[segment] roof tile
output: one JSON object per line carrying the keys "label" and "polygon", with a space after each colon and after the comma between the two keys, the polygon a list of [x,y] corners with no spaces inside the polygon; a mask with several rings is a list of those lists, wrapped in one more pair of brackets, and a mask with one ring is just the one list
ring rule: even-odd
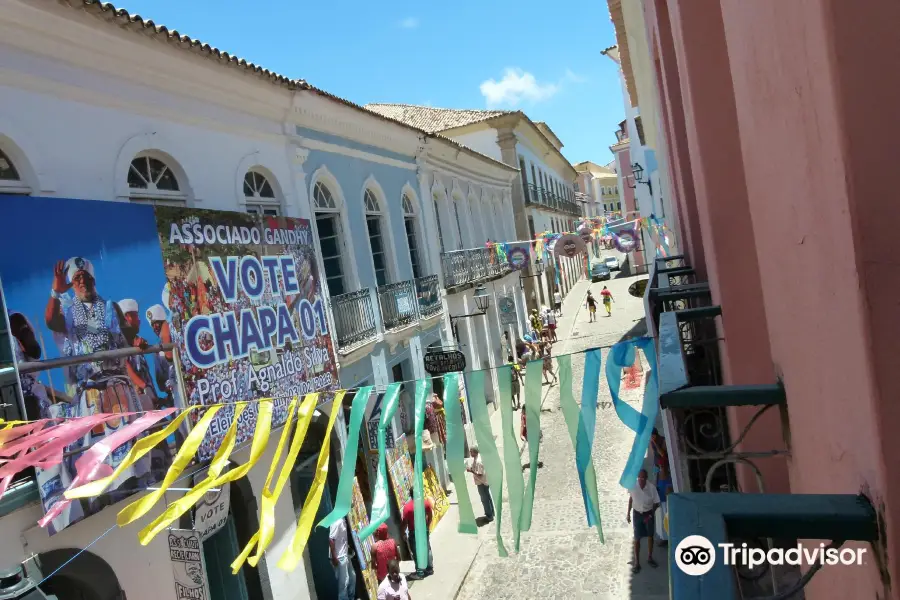
{"label": "roof tile", "polygon": [[406,104],[373,103],[363,107],[375,113],[403,122],[431,133],[442,131],[485,121],[500,116],[514,114],[515,111],[499,110],[479,110],[439,108]]}

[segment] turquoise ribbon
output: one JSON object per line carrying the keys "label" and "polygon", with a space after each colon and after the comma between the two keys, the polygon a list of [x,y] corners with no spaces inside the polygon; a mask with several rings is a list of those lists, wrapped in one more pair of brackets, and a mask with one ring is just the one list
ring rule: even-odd
{"label": "turquoise ribbon", "polygon": [[[365,409],[372,391],[372,385],[358,389],[352,402],[348,435],[343,457],[341,472],[333,510],[319,522],[318,527],[328,527],[342,519],[349,513],[351,506],[353,480],[355,475],[356,457],[358,451],[360,427],[365,415]],[[335,407],[336,410],[343,410],[343,407]]]}
{"label": "turquoise ribbon", "polygon": [[464,454],[465,444],[464,432],[461,415],[461,406],[459,392],[459,373],[449,373],[444,375],[444,395],[443,399],[447,429],[447,455],[448,469],[453,481],[458,502],[459,516],[458,532],[463,533],[477,534],[477,527],[467,485]]}
{"label": "turquoise ribbon", "polygon": [[372,504],[370,524],[359,533],[360,540],[364,540],[375,532],[377,528],[388,519],[390,512],[389,498],[387,491],[387,477],[385,444],[386,430],[390,424],[398,406],[398,400],[401,383],[391,383],[387,388],[382,406],[382,413],[377,431],[378,455],[378,469]]}
{"label": "turquoise ribbon", "polygon": [[[573,395],[571,357],[570,355],[558,356],[559,376],[560,403],[572,443],[577,455],[579,437],[586,438],[585,427],[580,418],[579,410]],[[587,467],[584,472],[578,467],[579,480],[586,512],[588,526],[597,525],[599,540],[604,541],[599,510],[599,502],[595,470],[592,455],[587,462]]]}
{"label": "turquoise ribbon", "polygon": [[507,365],[498,369],[498,384],[499,390],[502,433],[503,458],[505,465],[508,495],[511,515],[511,526],[513,533],[515,550],[519,552],[520,542],[520,523],[522,511],[522,504],[525,486],[520,457],[518,443],[513,416],[511,386],[513,366]]}
{"label": "turquoise ribbon", "polygon": [[542,360],[534,360],[527,363],[525,378],[525,407],[529,456],[529,481],[523,497],[523,507],[520,519],[520,527],[522,531],[527,531],[531,528],[537,474],[539,458],[540,434],[540,417],[542,386]]}
{"label": "turquoise ribbon", "polygon": [[[432,386],[430,378],[417,380],[415,391],[414,418],[415,453],[415,471],[413,483],[414,517],[416,531],[422,532],[427,530],[423,483],[423,442],[422,438],[424,426],[427,399],[431,394]],[[417,569],[421,571],[426,569],[428,565],[428,535],[417,535],[414,553]]]}
{"label": "turquoise ribbon", "polygon": [[[649,440],[659,412],[656,366],[656,353],[653,339],[649,337],[640,337],[620,342],[613,346],[607,356],[606,375],[614,408],[621,421],[636,434],[629,457],[620,479],[620,485],[628,489],[634,486],[639,472],[643,467],[643,461],[649,444]],[[645,385],[641,413],[620,399],[619,394],[621,382],[622,369],[632,366],[636,358],[636,348],[643,350],[650,373]]]}
{"label": "turquoise ribbon", "polygon": [[[592,453],[596,424],[597,401],[599,394],[599,382],[601,362],[601,351],[597,349],[592,349],[585,352],[584,374],[582,384],[581,404],[578,427],[576,435],[576,464],[580,483],[583,490],[587,490],[586,478],[588,466],[592,461]],[[588,522],[589,526],[593,525],[591,511],[588,510]]]}
{"label": "turquoise ribbon", "polygon": [[508,554],[503,542],[501,532],[503,480],[503,472],[501,459],[494,439],[486,404],[484,371],[474,371],[466,374],[467,388],[470,394],[470,407],[475,435],[483,462],[488,483],[493,499],[496,517],[496,537],[499,556],[507,558]]}

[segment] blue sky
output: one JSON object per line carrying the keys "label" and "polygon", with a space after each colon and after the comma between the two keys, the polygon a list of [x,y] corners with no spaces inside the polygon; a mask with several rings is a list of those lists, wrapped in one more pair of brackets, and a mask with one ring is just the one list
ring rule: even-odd
{"label": "blue sky", "polygon": [[615,141],[613,132],[625,115],[616,66],[599,52],[616,42],[605,1],[574,0],[560,4],[527,0],[458,0],[454,3],[395,0],[391,2],[269,0],[253,3],[223,0],[115,0],[120,7],[290,77],[300,78],[356,103],[393,102],[456,108],[522,108],[534,121],[546,121],[564,143],[563,152],[572,163],[588,160],[603,164],[613,159],[607,147]]}

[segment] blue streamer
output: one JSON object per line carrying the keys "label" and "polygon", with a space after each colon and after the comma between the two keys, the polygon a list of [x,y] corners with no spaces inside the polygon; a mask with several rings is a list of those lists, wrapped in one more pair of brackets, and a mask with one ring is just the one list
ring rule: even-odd
{"label": "blue streamer", "polygon": [[[644,456],[649,445],[649,440],[659,412],[657,375],[656,370],[656,353],[653,339],[649,337],[642,337],[620,342],[612,347],[607,358],[606,375],[614,408],[622,423],[636,433],[631,452],[620,480],[620,486],[630,489],[635,484],[638,473],[643,467]],[[641,412],[636,411],[633,407],[622,401],[619,396],[622,369],[632,366],[636,357],[635,347],[643,350],[650,373],[645,386]]]}
{"label": "blue streamer", "polygon": [[[576,441],[576,465],[583,497],[586,508],[593,506],[587,494],[586,478],[586,471],[591,462],[592,451],[596,422],[597,401],[599,393],[599,382],[601,362],[601,352],[598,348],[585,352],[585,360],[579,423]],[[596,521],[592,510],[586,510],[589,527],[596,525]]]}

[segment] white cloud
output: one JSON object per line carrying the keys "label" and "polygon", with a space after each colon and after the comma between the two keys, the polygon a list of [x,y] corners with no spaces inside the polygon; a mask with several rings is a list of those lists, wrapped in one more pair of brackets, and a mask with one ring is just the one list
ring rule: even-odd
{"label": "white cloud", "polygon": [[407,29],[414,29],[418,27],[420,23],[419,19],[415,17],[408,17],[399,22],[399,27]]}
{"label": "white cloud", "polygon": [[480,90],[488,105],[492,107],[503,105],[514,107],[525,101],[534,103],[549,99],[559,91],[559,85],[551,83],[539,83],[533,74],[518,68],[506,68],[502,78],[498,81],[492,78],[480,83]]}

